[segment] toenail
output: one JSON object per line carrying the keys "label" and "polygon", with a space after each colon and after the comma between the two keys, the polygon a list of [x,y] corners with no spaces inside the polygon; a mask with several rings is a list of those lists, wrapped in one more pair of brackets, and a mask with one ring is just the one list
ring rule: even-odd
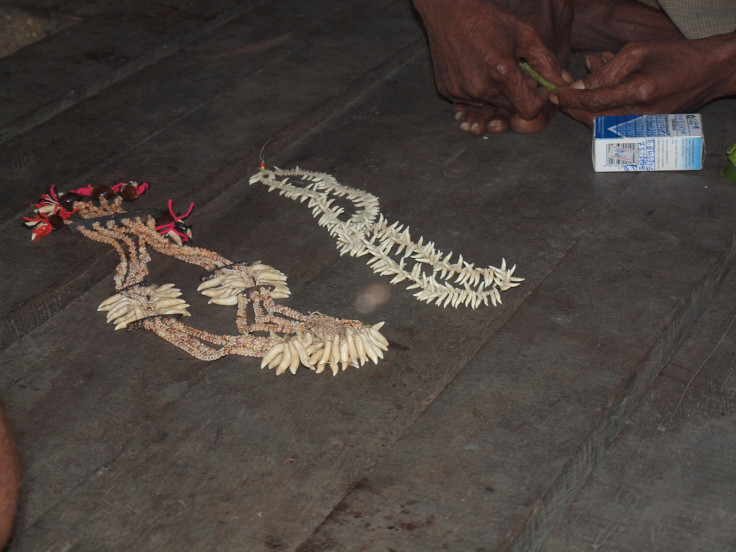
{"label": "toenail", "polygon": [[479,124],[474,122],[470,128],[472,132],[477,132],[480,128]]}
{"label": "toenail", "polygon": [[503,123],[502,120],[498,119],[494,119],[490,121],[488,125],[489,128],[494,128],[502,126]]}
{"label": "toenail", "polygon": [[470,125],[466,122],[462,122],[460,125],[460,129],[463,131],[468,131],[470,127]]}
{"label": "toenail", "polygon": [[460,111],[459,111],[455,113],[454,118],[458,121],[462,119],[464,115],[464,113]]}

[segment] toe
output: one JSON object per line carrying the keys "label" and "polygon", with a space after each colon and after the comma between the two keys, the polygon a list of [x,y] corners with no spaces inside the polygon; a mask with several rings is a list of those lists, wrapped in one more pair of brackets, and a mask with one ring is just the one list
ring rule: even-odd
{"label": "toe", "polygon": [[507,111],[499,108],[495,108],[488,121],[486,127],[488,132],[495,134],[499,134],[508,131],[511,114]]}
{"label": "toe", "polygon": [[461,104],[454,104],[453,106],[454,118],[456,121],[460,121],[464,120],[466,112],[466,106],[465,106]]}
{"label": "toe", "polygon": [[524,134],[530,134],[539,132],[545,128],[549,119],[554,112],[553,106],[548,106],[536,118],[528,120],[522,118],[517,115],[512,115],[510,122],[510,127],[516,132]]}
{"label": "toe", "polygon": [[469,106],[465,105],[461,110],[456,110],[455,117],[460,123],[459,127],[463,132],[472,133],[474,128],[477,128],[478,108],[474,106]]}

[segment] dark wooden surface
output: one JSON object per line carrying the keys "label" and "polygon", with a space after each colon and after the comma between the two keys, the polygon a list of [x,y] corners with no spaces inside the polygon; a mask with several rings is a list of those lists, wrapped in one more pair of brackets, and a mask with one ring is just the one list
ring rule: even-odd
{"label": "dark wooden surface", "polygon": [[[0,119],[0,202],[2,289],[2,397],[18,437],[23,467],[22,501],[10,550],[694,550],[727,550],[735,536],[732,431],[727,429],[733,409],[728,339],[710,354],[728,328],[731,283],[718,294],[736,253],[732,239],[736,189],[718,175],[726,145],[733,141],[734,101],[721,101],[702,110],[709,153],[704,170],[696,173],[594,174],[590,164],[590,131],[561,115],[541,134],[470,138],[455,129],[447,104],[436,97],[422,31],[408,4],[385,1],[337,3],[279,1],[240,3],[223,1],[206,3],[91,4],[78,23],[0,61],[0,96],[9,99]],[[111,291],[115,256],[103,246],[62,231],[33,244],[19,221],[49,184],[65,188],[131,179],[151,181],[153,189],[135,208],[194,203],[195,241],[234,260],[263,260],[288,274],[293,308],[374,322],[383,320],[391,346],[383,363],[332,377],[305,372],[277,378],[250,358],[200,362],[147,333],[113,332],[95,308]],[[339,257],[333,241],[302,205],[248,184],[263,146],[267,164],[328,172],[341,182],[379,196],[383,214],[477,265],[515,263],[526,282],[505,294],[499,308],[443,309],[417,302],[401,285],[390,286],[359,259]],[[151,280],[177,283],[192,306],[193,326],[234,332],[234,311],[210,306],[195,292],[199,269],[156,256]],[[389,289],[390,299],[371,312],[359,312],[355,300],[371,285]],[[718,412],[687,421],[698,412],[697,391],[719,385]],[[707,313],[672,363],[667,363],[715,295],[715,314]]]}
{"label": "dark wooden surface", "polygon": [[687,339],[666,367],[591,477],[543,548],[543,552],[601,550],[686,550],[699,551],[736,549],[736,533],[734,529],[734,497],[736,493],[736,481],[734,477],[736,384],[734,372],[734,302],[736,298],[736,278],[732,274],[725,282],[709,309],[692,329]]}

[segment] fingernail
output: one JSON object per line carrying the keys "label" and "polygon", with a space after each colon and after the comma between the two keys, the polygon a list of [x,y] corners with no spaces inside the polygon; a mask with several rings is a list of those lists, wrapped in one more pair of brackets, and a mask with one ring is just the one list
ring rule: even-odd
{"label": "fingernail", "polygon": [[587,69],[590,70],[591,67],[590,62],[590,56],[588,55],[586,55],[584,59],[585,59],[585,64]]}
{"label": "fingernail", "polygon": [[580,89],[584,89],[586,88],[584,83],[580,80],[575,82],[570,85],[570,88]]}
{"label": "fingernail", "polygon": [[559,101],[559,100],[556,94],[555,93],[551,93],[549,97],[550,102],[555,105],[558,105]]}

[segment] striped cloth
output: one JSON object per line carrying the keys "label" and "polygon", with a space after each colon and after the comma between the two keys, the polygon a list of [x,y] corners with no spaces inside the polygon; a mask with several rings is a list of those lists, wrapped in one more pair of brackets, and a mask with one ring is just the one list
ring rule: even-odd
{"label": "striped cloth", "polygon": [[736,29],[736,0],[639,0],[656,8],[658,3],[686,38],[693,39],[732,32]]}

